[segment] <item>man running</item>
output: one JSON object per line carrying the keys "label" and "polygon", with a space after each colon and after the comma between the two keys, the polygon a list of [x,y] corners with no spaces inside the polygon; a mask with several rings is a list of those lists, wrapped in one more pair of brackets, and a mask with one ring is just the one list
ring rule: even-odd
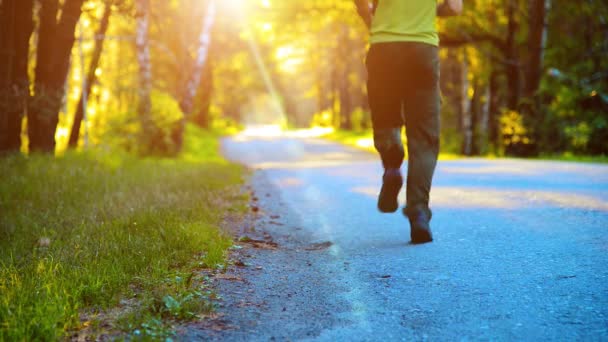
{"label": "man running", "polygon": [[374,134],[374,145],[380,155],[384,169],[383,183],[378,200],[378,209],[384,213],[396,212],[398,205],[398,195],[403,184],[403,178],[400,170],[405,154],[401,136],[402,126],[406,127],[408,158],[406,194],[407,200],[403,212],[409,218],[412,243],[425,243],[433,240],[430,227],[431,213],[429,206],[429,196],[433,174],[436,166],[439,149],[439,117],[440,107],[438,37],[435,21],[436,17],[458,15],[462,10],[462,0],[446,0],[440,4],[433,0],[375,0],[371,9],[368,0],[355,0],[359,14],[370,29],[370,48],[366,62],[368,73],[368,94]]}

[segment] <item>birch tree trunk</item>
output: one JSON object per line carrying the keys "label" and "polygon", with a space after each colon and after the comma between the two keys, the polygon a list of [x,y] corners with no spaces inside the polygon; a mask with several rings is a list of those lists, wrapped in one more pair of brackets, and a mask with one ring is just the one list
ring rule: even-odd
{"label": "birch tree trunk", "polygon": [[142,141],[145,145],[149,145],[153,136],[153,124],[151,116],[151,100],[152,78],[152,70],[150,54],[149,35],[149,0],[136,0],[137,23],[136,24],[136,51],[139,68],[139,99],[137,111],[141,126]]}
{"label": "birch tree trunk", "polygon": [[215,20],[215,0],[209,0],[198,41],[197,56],[192,70],[190,74],[191,76],[187,81],[185,89],[185,92],[180,104],[182,110],[185,116],[189,115],[191,113],[195,97],[200,85],[202,73],[208,59],[212,28]]}
{"label": "birch tree trunk", "polygon": [[216,13],[215,0],[209,0],[203,21],[198,41],[197,56],[192,70],[185,86],[184,94],[180,102],[180,106],[183,116],[173,134],[173,139],[177,151],[181,150],[183,143],[183,137],[185,129],[185,125],[189,116],[190,116],[194,106],[194,99],[200,86],[202,74],[208,60],[210,44],[211,44],[211,35]]}

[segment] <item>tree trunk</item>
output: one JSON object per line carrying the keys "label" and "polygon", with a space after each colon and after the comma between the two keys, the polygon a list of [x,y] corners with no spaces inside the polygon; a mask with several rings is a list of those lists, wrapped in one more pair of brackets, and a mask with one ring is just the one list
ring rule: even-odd
{"label": "tree trunk", "polygon": [[524,90],[524,96],[529,99],[535,96],[540,84],[542,74],[543,56],[543,52],[545,47],[546,33],[546,27],[545,22],[547,6],[550,0],[530,0],[528,31],[528,51],[529,55],[526,67],[526,80]]}
{"label": "tree trunk", "polygon": [[316,93],[316,113],[320,115],[324,109],[324,102],[325,102],[323,97],[325,92],[324,85],[324,74],[321,61],[322,59],[320,55],[321,51],[323,51],[321,48],[322,36],[319,34],[317,34],[316,41],[317,43],[314,50],[316,52],[311,55],[311,61],[310,59],[312,70],[316,71],[315,72],[314,79],[314,85]]}
{"label": "tree trunk", "polygon": [[488,111],[489,119],[488,117],[489,129],[489,139],[492,146],[495,154],[498,154],[500,145],[502,145],[500,139],[501,139],[499,125],[499,116],[500,118],[499,105],[500,101],[498,92],[500,84],[499,83],[499,76],[498,72],[494,68],[491,72],[489,82],[488,107]]}
{"label": "tree trunk", "polygon": [[201,31],[199,37],[199,43],[197,51],[197,55],[191,75],[186,84],[184,95],[180,101],[180,105],[183,115],[176,128],[173,133],[173,140],[177,151],[181,151],[183,144],[183,137],[185,130],[185,124],[192,111],[194,104],[194,99],[200,87],[202,74],[208,60],[212,29],[215,19],[215,1],[209,0],[204,18],[203,17]]}
{"label": "tree trunk", "polygon": [[463,135],[464,135],[462,147],[462,153],[468,156],[472,154],[473,150],[473,129],[471,107],[471,102],[468,93],[469,88],[468,75],[468,67],[469,69],[468,58],[466,48],[464,47],[463,52],[461,84],[461,106],[462,120],[461,124]]}
{"label": "tree trunk", "polygon": [[341,81],[340,90],[339,89],[340,94],[339,98],[340,104],[340,115],[339,113],[341,119],[340,123],[341,129],[348,130],[352,130],[352,119],[351,117],[352,113],[351,96],[348,77],[346,75],[342,75],[344,76]]}
{"label": "tree trunk", "polygon": [[33,27],[32,13],[33,5],[33,0],[10,0],[2,3],[3,8],[0,16],[3,25],[1,36],[0,49],[3,53],[0,57],[0,63],[3,67],[0,76],[0,153],[7,152],[18,152],[21,145],[21,135],[22,121],[26,108],[29,91],[28,65],[29,55],[29,42]]}
{"label": "tree trunk", "polygon": [[[339,106],[339,73],[337,61],[330,66],[331,70],[330,75],[330,82],[329,103],[331,111],[332,117],[332,127],[336,128],[340,128],[340,122],[341,122]],[[333,54],[334,58],[338,59],[338,55],[334,49]]]}
{"label": "tree trunk", "polygon": [[550,6],[550,0],[531,0],[529,4],[528,33],[527,49],[529,54],[526,65],[526,80],[523,94],[525,101],[521,109],[528,124],[532,129],[533,140],[533,144],[537,144],[540,138],[540,131],[544,120],[537,95],[542,75],[543,63],[543,54],[545,46],[546,36],[546,28],[545,21],[548,4]]}
{"label": "tree trunk", "polygon": [[139,98],[137,111],[141,126],[142,142],[147,149],[153,135],[153,124],[151,116],[151,99],[152,77],[152,72],[149,41],[149,0],[136,0],[137,23],[136,24],[136,51],[139,68]]}
{"label": "tree trunk", "polygon": [[192,111],[193,103],[194,99],[199,88],[204,68],[208,59],[209,49],[211,41],[211,33],[215,18],[215,1],[209,0],[205,16],[202,22],[202,26],[200,34],[196,60],[193,69],[185,87],[185,92],[180,103],[181,108],[184,114],[187,115]]}
{"label": "tree trunk", "polygon": [[505,54],[507,61],[506,71],[508,92],[507,103],[507,107],[512,110],[517,110],[518,108],[521,89],[519,58],[518,48],[516,42],[516,35],[519,28],[519,24],[517,20],[517,0],[508,0],[507,7],[508,29],[504,56]]}
{"label": "tree trunk", "polygon": [[478,78],[476,77],[472,80],[473,94],[470,101],[470,117],[471,125],[470,129],[472,137],[470,144],[470,155],[476,155],[480,154],[481,137],[482,123],[482,113],[481,92],[482,88]]}
{"label": "tree trunk", "polygon": [[441,64],[441,74],[440,83],[442,95],[442,108],[448,109],[441,111],[449,116],[443,118],[442,126],[450,131],[455,131],[461,134],[462,130],[462,91],[461,84],[463,75],[462,70],[462,63],[459,59],[459,52],[463,49],[459,48],[447,48],[447,55]]}
{"label": "tree trunk", "polygon": [[339,76],[337,93],[338,91],[339,111],[339,129],[352,130],[352,119],[351,121],[352,108],[351,91],[350,86],[349,73],[353,51],[349,37],[348,32],[348,27],[344,24],[342,24],[338,41],[336,64],[339,63]]}
{"label": "tree trunk", "polygon": [[10,134],[9,123],[9,107],[11,103],[10,94],[10,85],[12,77],[12,63],[14,59],[12,47],[13,47],[14,29],[13,20],[14,22],[15,0],[5,0],[0,3],[0,153],[10,151],[8,135]]}
{"label": "tree trunk", "polygon": [[486,154],[489,150],[490,141],[489,140],[490,112],[489,114],[490,106],[490,85],[488,81],[483,87],[483,101],[480,101],[480,116],[478,125],[477,142],[476,144],[479,150],[479,154]]}
{"label": "tree trunk", "polygon": [[30,151],[37,152],[53,153],[55,149],[55,133],[61,104],[65,94],[65,84],[68,72],[71,52],[75,39],[74,34],[76,25],[82,12],[81,8],[84,0],[66,0],[61,9],[61,19],[57,21],[58,0],[46,0],[41,3],[40,22],[35,87],[35,94],[30,103],[28,114],[28,131],[30,142]]}
{"label": "tree trunk", "polygon": [[76,148],[78,143],[81,125],[85,112],[84,103],[85,95],[90,93],[96,78],[95,72],[98,67],[105,39],[105,35],[107,31],[112,10],[111,4],[107,2],[98,30],[95,35],[95,45],[86,80],[86,87],[81,94],[76,111],[74,115],[74,119],[68,144],[69,148]]}
{"label": "tree trunk", "polygon": [[199,100],[198,109],[196,113],[192,118],[193,122],[200,127],[206,129],[210,127],[210,119],[209,112],[213,91],[213,70],[212,66],[208,63],[206,67],[203,69],[203,73],[201,81],[201,85],[199,88],[198,96]]}

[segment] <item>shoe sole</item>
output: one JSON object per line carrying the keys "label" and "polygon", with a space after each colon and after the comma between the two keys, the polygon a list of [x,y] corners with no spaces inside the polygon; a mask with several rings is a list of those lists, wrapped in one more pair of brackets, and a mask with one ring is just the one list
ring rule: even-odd
{"label": "shoe sole", "polygon": [[398,196],[401,189],[403,185],[403,180],[399,178],[395,177],[394,179],[390,179],[384,182],[382,186],[378,200],[378,208],[380,212],[385,213],[393,213],[397,211],[399,205],[398,202]]}

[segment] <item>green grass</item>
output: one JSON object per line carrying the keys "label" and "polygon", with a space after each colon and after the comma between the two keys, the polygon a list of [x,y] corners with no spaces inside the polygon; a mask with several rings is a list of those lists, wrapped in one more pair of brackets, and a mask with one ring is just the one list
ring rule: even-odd
{"label": "green grass", "polygon": [[552,160],[572,162],[597,163],[608,163],[608,156],[605,155],[595,156],[578,155],[568,152],[556,155],[541,155],[538,159],[547,160]]}
{"label": "green grass", "polygon": [[[338,130],[331,133],[322,137],[324,138],[371,152],[376,153],[376,151],[373,145],[373,134],[371,130],[359,131],[350,131]],[[440,153],[439,158],[441,160],[450,160],[460,158],[462,157],[456,154],[444,153]],[[406,140],[405,135],[403,139],[404,143]]]}
{"label": "green grass", "polygon": [[[324,138],[364,150],[376,153],[373,143],[373,135],[371,130],[361,131],[346,131],[340,130],[323,136]],[[536,159],[558,161],[579,162],[592,163],[608,163],[608,156],[595,156],[579,155],[568,152],[561,154],[546,154],[539,157]],[[452,153],[441,152],[439,156],[439,160],[452,160],[462,158],[466,158],[465,156]],[[487,155],[482,157],[495,159],[496,158],[501,158],[494,155]]]}
{"label": "green grass", "polygon": [[[122,329],[137,335],[159,338],[171,331],[164,325],[167,320],[192,318],[198,313],[210,310],[209,298],[213,296],[202,282],[195,281],[197,267],[222,267],[225,263],[225,253],[232,240],[220,230],[221,220],[228,211],[241,212],[245,206],[245,198],[239,190],[244,170],[223,160],[218,153],[217,136],[189,127],[187,145],[183,156],[176,159],[140,159],[114,151],[95,150],[84,153],[69,153],[57,158],[38,155],[0,158],[0,320],[0,340],[59,340],[87,326],[99,326],[104,313],[123,304],[119,315]],[[162,329],[150,328],[160,321]]]}

